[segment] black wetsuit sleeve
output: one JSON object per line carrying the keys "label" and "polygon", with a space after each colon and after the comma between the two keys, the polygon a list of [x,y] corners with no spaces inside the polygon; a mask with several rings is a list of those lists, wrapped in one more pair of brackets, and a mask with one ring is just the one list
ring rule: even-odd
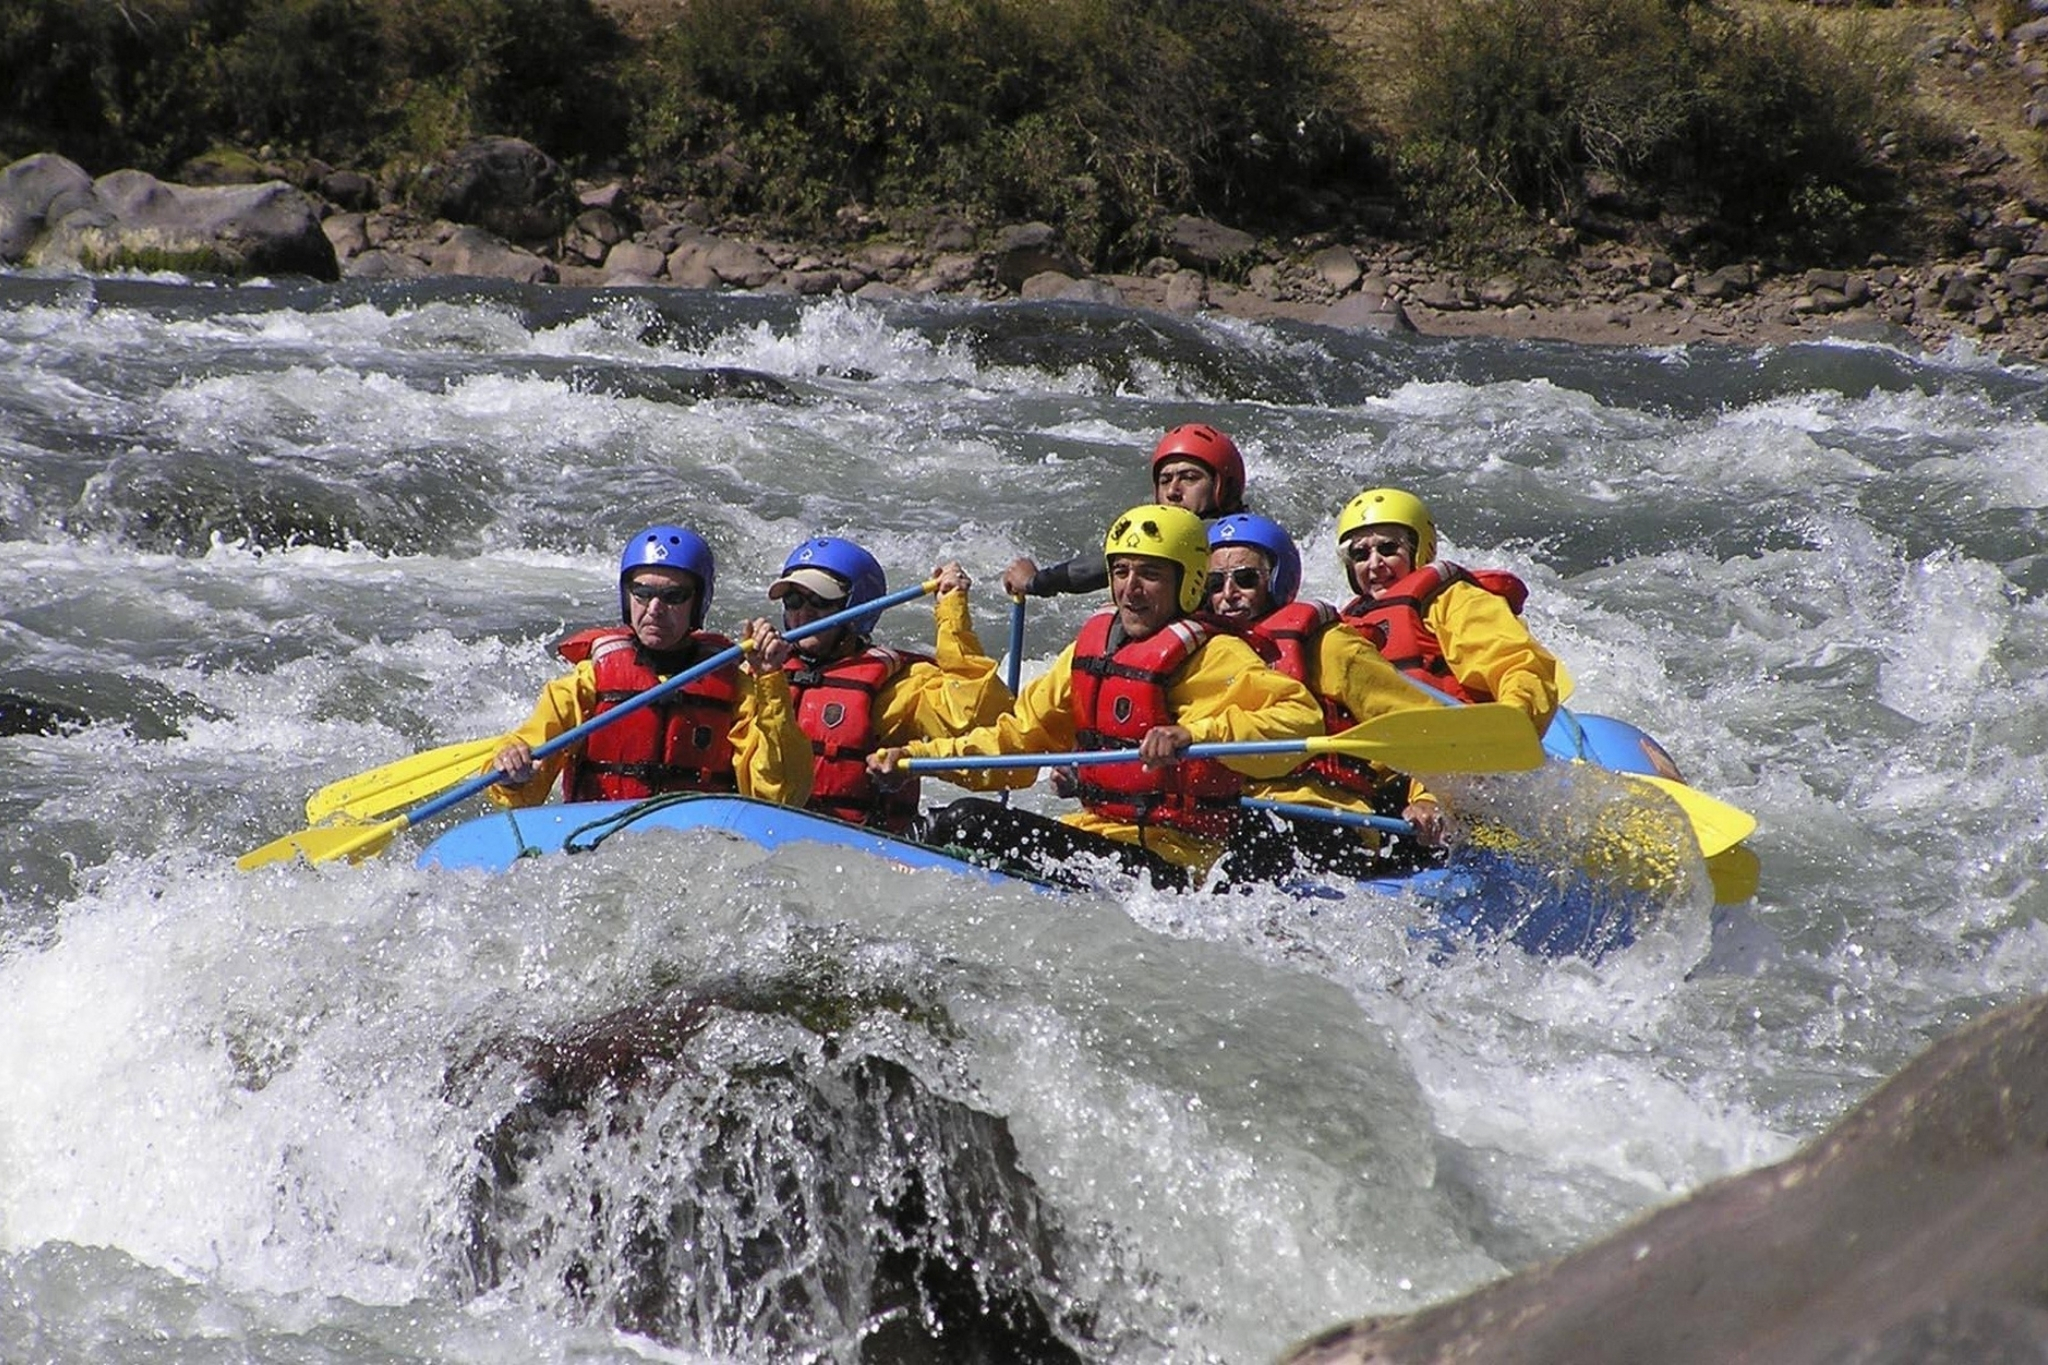
{"label": "black wetsuit sleeve", "polygon": [[1099,557],[1077,556],[1058,564],[1039,569],[1029,585],[1028,596],[1042,596],[1100,592],[1108,586],[1107,564]]}

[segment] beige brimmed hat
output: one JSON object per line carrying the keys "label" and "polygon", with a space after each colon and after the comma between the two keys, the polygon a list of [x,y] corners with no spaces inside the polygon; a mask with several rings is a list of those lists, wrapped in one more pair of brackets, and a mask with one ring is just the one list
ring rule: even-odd
{"label": "beige brimmed hat", "polygon": [[849,585],[834,574],[819,568],[800,567],[786,573],[772,582],[767,593],[769,600],[778,602],[792,586],[801,588],[822,600],[837,601],[846,598],[849,592]]}

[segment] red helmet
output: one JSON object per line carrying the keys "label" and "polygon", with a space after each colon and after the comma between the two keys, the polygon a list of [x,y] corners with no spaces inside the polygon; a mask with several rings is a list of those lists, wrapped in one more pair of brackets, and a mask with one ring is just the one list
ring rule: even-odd
{"label": "red helmet", "polygon": [[1155,479],[1161,463],[1174,458],[1187,459],[1201,465],[1211,473],[1217,483],[1217,515],[1228,515],[1241,511],[1245,482],[1244,464],[1240,452],[1230,437],[1210,425],[1195,423],[1179,426],[1167,432],[1156,445],[1152,455],[1150,468]]}

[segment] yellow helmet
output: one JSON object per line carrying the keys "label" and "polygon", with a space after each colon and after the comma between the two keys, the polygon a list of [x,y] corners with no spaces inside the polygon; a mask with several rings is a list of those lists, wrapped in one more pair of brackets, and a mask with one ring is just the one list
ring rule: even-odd
{"label": "yellow helmet", "polygon": [[[1404,527],[1412,531],[1417,541],[1414,562],[1417,567],[1433,562],[1436,554],[1436,536],[1432,517],[1426,504],[1414,495],[1397,489],[1379,488],[1360,493],[1345,506],[1338,520],[1337,535],[1341,557],[1345,545],[1357,531],[1368,526],[1389,525]],[[1349,563],[1347,558],[1343,563],[1348,575]]]}
{"label": "yellow helmet", "polygon": [[1104,549],[1105,563],[1117,556],[1133,555],[1166,560],[1179,566],[1178,601],[1183,614],[1198,612],[1204,604],[1209,551],[1206,526],[1200,517],[1182,507],[1149,503],[1131,509],[1115,520],[1107,532]]}

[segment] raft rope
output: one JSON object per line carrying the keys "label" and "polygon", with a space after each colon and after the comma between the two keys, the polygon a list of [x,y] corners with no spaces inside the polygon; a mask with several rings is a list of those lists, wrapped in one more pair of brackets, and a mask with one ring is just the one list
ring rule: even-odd
{"label": "raft rope", "polygon": [[648,816],[669,806],[699,799],[708,794],[697,792],[678,792],[661,794],[641,800],[625,810],[589,822],[572,830],[565,836],[561,846],[564,853],[573,854],[593,852],[606,840]]}
{"label": "raft rope", "polygon": [[502,813],[512,833],[512,838],[518,848],[514,860],[542,857],[545,851],[529,843],[525,838],[514,809],[506,808]]}

